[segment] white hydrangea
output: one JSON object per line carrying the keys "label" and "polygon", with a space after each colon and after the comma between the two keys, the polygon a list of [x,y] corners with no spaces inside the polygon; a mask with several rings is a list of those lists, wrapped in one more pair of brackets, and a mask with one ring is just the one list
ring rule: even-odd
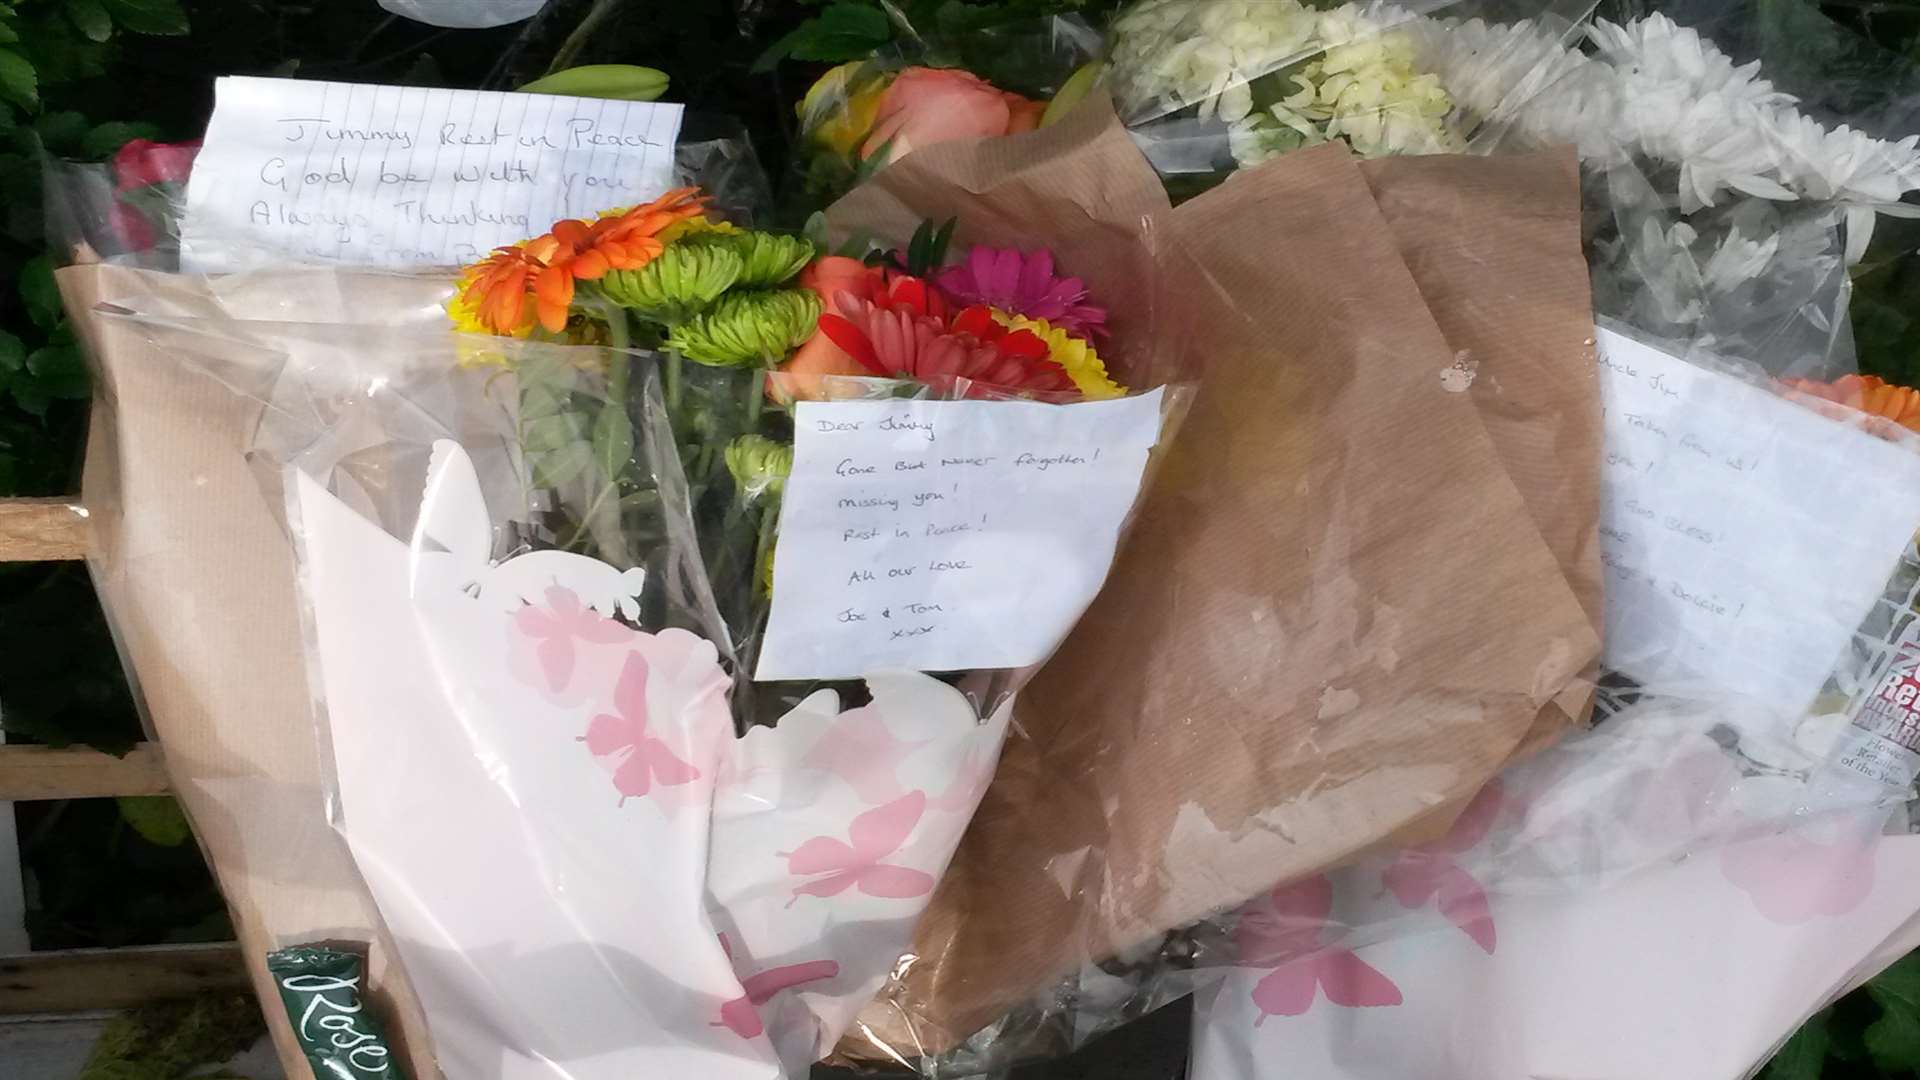
{"label": "white hydrangea", "polygon": [[[1294,0],[1148,0],[1126,11],[1115,23],[1113,70],[1124,109],[1138,121],[1195,105],[1200,120],[1216,118],[1228,125],[1230,149],[1239,164],[1251,164],[1291,149],[1339,138],[1365,156],[1456,151],[1463,145],[1446,121],[1453,104],[1439,78],[1415,68],[1413,42],[1355,3],[1320,12]],[[1270,81],[1261,97],[1280,96],[1263,107],[1256,102],[1255,80]]]}

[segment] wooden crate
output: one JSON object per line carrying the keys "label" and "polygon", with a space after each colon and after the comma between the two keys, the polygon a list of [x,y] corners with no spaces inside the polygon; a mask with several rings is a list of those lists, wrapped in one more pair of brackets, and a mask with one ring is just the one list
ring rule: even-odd
{"label": "wooden crate", "polygon": [[[249,990],[250,984],[237,944],[217,944],[52,951],[0,956],[0,1017],[120,1009],[164,999],[215,991]],[[169,790],[159,747],[143,742],[122,758],[93,750],[0,743],[0,802],[157,795]],[[86,556],[87,524],[85,508],[73,499],[4,499],[0,501],[0,562],[78,560]],[[11,850],[0,857],[18,857]]]}

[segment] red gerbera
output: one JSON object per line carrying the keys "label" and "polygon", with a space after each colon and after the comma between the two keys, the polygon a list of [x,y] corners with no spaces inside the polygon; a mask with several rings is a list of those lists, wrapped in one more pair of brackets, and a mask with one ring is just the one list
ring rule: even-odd
{"label": "red gerbera", "polygon": [[1019,392],[1072,392],[1076,387],[1063,368],[1052,360],[1046,342],[1028,330],[1010,330],[994,319],[988,307],[975,305],[953,313],[937,291],[920,279],[900,274],[890,279],[884,292],[869,300],[845,292],[835,299],[839,311],[822,314],[818,329],[868,371],[884,378],[907,378],[939,386],[962,379],[996,389]]}

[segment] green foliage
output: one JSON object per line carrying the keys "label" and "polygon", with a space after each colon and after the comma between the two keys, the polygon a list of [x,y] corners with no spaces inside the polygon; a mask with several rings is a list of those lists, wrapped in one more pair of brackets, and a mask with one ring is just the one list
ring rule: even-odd
{"label": "green foliage", "polygon": [[231,940],[232,930],[224,903],[208,875],[197,844],[155,844],[128,823],[115,799],[91,799],[63,802],[18,804],[23,864],[28,890],[27,928],[35,946],[44,949],[104,947]]}
{"label": "green foliage", "polygon": [[1880,1016],[1865,1028],[1863,1039],[1867,1050],[1876,1066],[1884,1072],[1894,1074],[1920,1071],[1920,954],[1908,956],[1897,962],[1867,985],[1866,994],[1881,1010]]}
{"label": "green foliage", "polygon": [[147,796],[143,797],[121,797],[116,800],[122,819],[144,840],[159,847],[178,847],[191,839],[190,825],[176,800],[167,796]]}
{"label": "green foliage", "polygon": [[78,1080],[185,1080],[188,1076],[208,1080],[232,1077],[233,1073],[205,1071],[206,1063],[228,1061],[259,1039],[266,1027],[253,998],[241,993],[163,1002],[133,1010],[116,1017],[101,1034]]}
{"label": "green foliage", "polygon": [[1079,13],[1096,17],[1119,6],[1116,0],[911,0],[896,0],[891,6],[900,16],[894,19],[879,0],[836,0],[769,45],[755,61],[754,71],[772,70],[782,59],[836,63],[861,59],[897,41],[915,38],[937,39],[959,45],[984,32],[1060,14]]}
{"label": "green foliage", "polygon": [[753,71],[771,71],[783,59],[836,62],[860,59],[889,43],[894,37],[894,25],[877,4],[847,0],[837,0],[771,44],[755,61]]}
{"label": "green foliage", "polygon": [[1774,1057],[1765,1074],[1766,1080],[1819,1080],[1827,1056],[1829,1039],[1827,1024],[1827,1012],[1817,1015],[1795,1033]]}

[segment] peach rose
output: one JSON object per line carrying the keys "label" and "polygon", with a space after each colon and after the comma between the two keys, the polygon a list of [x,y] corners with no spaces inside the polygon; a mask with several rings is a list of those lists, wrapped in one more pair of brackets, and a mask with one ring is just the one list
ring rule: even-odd
{"label": "peach rose", "polygon": [[[814,335],[768,380],[767,393],[777,401],[798,399],[817,400],[822,396],[822,380],[831,376],[866,376],[872,374],[816,328]],[[797,284],[814,291],[821,299],[824,312],[837,311],[837,298],[847,293],[860,298],[872,298],[880,272],[855,259],[843,256],[822,256],[809,265],[799,276]]]}
{"label": "peach rose", "polygon": [[1001,135],[1034,128],[1044,107],[999,89],[967,71],[912,66],[902,71],[887,89],[880,102],[875,127],[861,148],[862,158],[871,157],[885,148],[894,159],[917,147],[958,139]]}
{"label": "peach rose", "polygon": [[1017,134],[1037,129],[1047,108],[1046,103],[1030,100],[1010,92],[1005,92],[1010,112],[1010,122],[1005,134]]}

